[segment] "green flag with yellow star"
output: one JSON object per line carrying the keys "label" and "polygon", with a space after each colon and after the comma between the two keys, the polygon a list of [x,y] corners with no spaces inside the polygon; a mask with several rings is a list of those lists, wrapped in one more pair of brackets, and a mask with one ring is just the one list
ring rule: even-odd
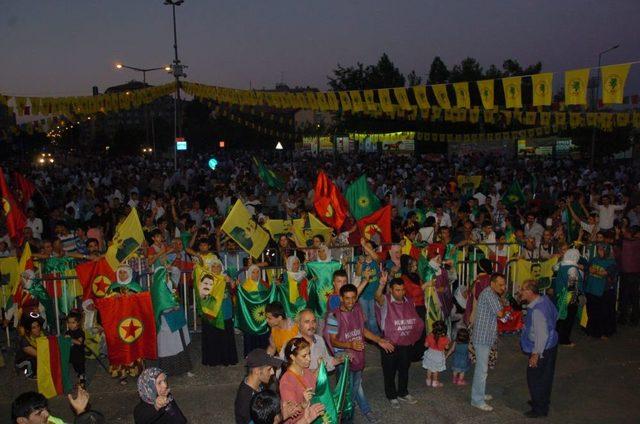
{"label": "green flag with yellow star", "polygon": [[360,220],[362,218],[371,214],[380,208],[380,201],[373,191],[372,191],[367,182],[366,175],[362,175],[347,188],[345,195],[347,201],[349,205],[349,209],[356,220]]}
{"label": "green flag with yellow star", "polygon": [[276,300],[276,285],[271,283],[270,289],[253,291],[249,292],[240,285],[237,291],[237,300],[236,327],[246,333],[257,335],[265,334],[270,330],[266,321],[266,315],[265,311],[266,305]]}
{"label": "green flag with yellow star", "polygon": [[511,207],[517,205],[522,205],[526,203],[526,199],[520,185],[515,179],[509,188],[502,198],[502,202],[508,207]]}
{"label": "green flag with yellow star", "polygon": [[327,310],[327,301],[329,296],[334,293],[333,280],[333,273],[342,267],[341,263],[337,261],[322,262],[316,261],[306,263],[306,268],[309,281],[308,287],[309,299],[306,306],[311,309],[320,317],[324,317]]}

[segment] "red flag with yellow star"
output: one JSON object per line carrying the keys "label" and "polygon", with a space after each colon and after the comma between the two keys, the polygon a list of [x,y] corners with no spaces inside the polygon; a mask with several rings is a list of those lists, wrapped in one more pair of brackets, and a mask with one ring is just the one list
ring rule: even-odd
{"label": "red flag with yellow star", "polygon": [[118,365],[128,365],[138,359],[157,359],[157,350],[156,329],[151,299],[149,291],[143,293],[120,295],[95,300],[100,314],[108,348],[108,357],[111,364]]}
{"label": "red flag with yellow star", "polygon": [[348,205],[346,200],[335,185],[324,172],[320,171],[318,175],[314,193],[314,206],[320,220],[326,224],[338,230],[341,228],[348,214]]}
{"label": "red flag with yellow star", "polygon": [[391,232],[391,205],[386,205],[375,212],[357,221],[358,227],[363,238],[373,241],[377,245],[382,247],[382,255],[383,259],[389,248],[392,241]]}
{"label": "red flag with yellow star", "polygon": [[116,280],[116,276],[114,271],[105,258],[98,259],[100,260],[86,262],[76,266],[76,273],[83,288],[83,299],[90,299],[101,298],[105,296],[108,288],[112,282]]}
{"label": "red flag with yellow star", "polygon": [[8,233],[11,239],[21,244],[23,235],[23,230],[26,225],[26,217],[20,206],[9,189],[4,176],[4,171],[0,167],[0,197],[2,209],[6,218],[6,225]]}

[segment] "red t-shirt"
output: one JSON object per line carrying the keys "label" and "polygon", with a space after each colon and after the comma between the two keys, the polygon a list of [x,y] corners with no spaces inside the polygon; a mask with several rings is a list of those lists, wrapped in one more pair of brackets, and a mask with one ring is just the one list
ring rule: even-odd
{"label": "red t-shirt", "polygon": [[425,346],[429,348],[440,351],[444,351],[450,343],[450,339],[445,336],[440,336],[436,342],[435,336],[431,333],[426,337]]}

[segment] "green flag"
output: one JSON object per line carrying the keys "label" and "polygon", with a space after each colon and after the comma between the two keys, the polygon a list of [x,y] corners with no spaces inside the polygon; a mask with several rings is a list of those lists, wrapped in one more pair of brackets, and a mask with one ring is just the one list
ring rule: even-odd
{"label": "green flag", "polygon": [[168,310],[179,309],[179,304],[174,295],[167,284],[168,280],[167,271],[165,267],[159,267],[154,271],[153,280],[150,290],[156,325],[157,330],[160,328],[161,321],[160,317],[162,313]]}
{"label": "green flag", "polygon": [[[578,238],[581,227],[580,222],[573,219],[573,216],[567,207],[563,212],[566,216],[567,228],[567,242],[571,243],[575,242]],[[586,221],[588,217],[585,217],[581,206],[578,201],[573,201],[571,204],[573,211],[581,218]]]}
{"label": "green flag", "polygon": [[324,413],[314,421],[314,424],[339,424],[343,418],[350,416],[353,409],[349,384],[349,358],[345,356],[345,361],[341,368],[341,372],[335,389],[332,391],[330,386],[329,379],[324,362],[321,362],[318,371],[315,391],[314,396],[311,401],[311,404],[322,403],[325,407]]}
{"label": "green flag", "polygon": [[267,304],[271,303],[276,300],[276,285],[272,283],[268,290],[260,290],[252,292],[248,292],[240,285],[237,292],[237,304],[236,327],[246,333],[259,335],[267,333],[269,329],[266,319],[266,314],[265,309]]}
{"label": "green flag", "polygon": [[357,221],[366,216],[367,216],[380,209],[380,201],[373,191],[372,191],[367,182],[366,176],[362,175],[348,187],[345,193],[345,197],[349,205],[349,209]]}
{"label": "green flag", "polygon": [[75,271],[76,261],[74,258],[66,257],[61,258],[49,258],[42,262],[42,274],[49,274],[60,275],[61,279],[52,281],[52,284],[56,284],[59,288],[57,293],[58,303],[58,309],[61,314],[68,314],[75,304],[75,297],[82,294],[82,289],[77,287],[75,278],[77,275]]}
{"label": "green flag", "polygon": [[274,189],[282,191],[285,187],[285,181],[271,170],[267,168],[264,164],[254,157],[253,158],[254,162],[257,168],[259,178],[270,187]]}
{"label": "green flag", "polygon": [[287,317],[294,318],[300,310],[306,308],[306,302],[302,296],[300,296],[298,289],[298,282],[286,272],[282,274],[282,282],[276,286],[276,299],[281,302],[284,308]]}
{"label": "green flag", "polygon": [[337,270],[341,268],[340,262],[334,261],[328,262],[308,262],[306,265],[308,276],[311,278],[308,286],[309,300],[307,306],[315,312],[320,317],[324,317],[327,309],[327,300],[329,295],[333,293],[333,273]]}
{"label": "green flag", "polygon": [[509,207],[517,205],[523,205],[526,201],[524,194],[517,180],[514,180],[509,188],[502,198],[502,201],[505,206]]}

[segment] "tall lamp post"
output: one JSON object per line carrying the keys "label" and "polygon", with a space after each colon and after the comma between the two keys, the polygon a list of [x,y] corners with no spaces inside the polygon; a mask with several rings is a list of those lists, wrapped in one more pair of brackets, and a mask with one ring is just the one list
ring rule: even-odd
{"label": "tall lamp post", "polygon": [[[182,65],[178,57],[177,35],[176,24],[176,6],[181,6],[184,2],[184,0],[164,0],[164,5],[168,5],[172,6],[173,29],[174,43],[173,45],[174,49],[174,59],[172,69],[175,80],[175,87],[176,91],[175,95],[174,114],[174,132],[176,140],[182,133],[181,123],[180,104],[181,101],[180,96],[180,77],[186,77],[186,73],[184,73],[185,65]],[[177,145],[174,139],[174,169],[177,170]]]}
{"label": "tall lamp post", "polygon": [[[607,53],[620,47],[620,44],[617,44],[603,51],[598,54],[598,64],[596,82],[595,90],[595,94],[593,100],[593,108],[595,112],[597,109],[599,96],[601,72],[600,68],[602,63],[602,56]],[[590,165],[592,169],[594,167],[595,153],[596,128],[595,124],[592,133],[591,146],[591,150]]]}
{"label": "tall lamp post", "polygon": [[[120,63],[116,64],[116,69],[127,69],[143,73],[142,74],[143,79],[143,83],[146,87],[146,73],[158,70],[163,70],[169,72],[171,71],[171,67],[169,66],[150,68],[142,68],[138,67],[130,66]],[[148,112],[146,102],[143,106],[143,110],[145,125],[145,138],[147,146],[149,146],[149,133],[148,116]],[[156,149],[155,140],[155,134],[153,137],[153,151],[155,156]]]}

